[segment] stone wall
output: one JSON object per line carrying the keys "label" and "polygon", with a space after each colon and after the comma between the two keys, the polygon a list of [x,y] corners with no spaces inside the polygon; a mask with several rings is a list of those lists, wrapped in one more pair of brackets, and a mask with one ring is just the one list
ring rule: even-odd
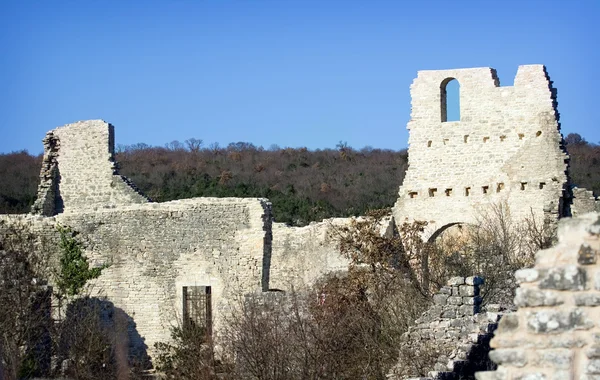
{"label": "stone wall", "polygon": [[328,273],[347,270],[349,261],[340,255],[337,243],[332,233],[335,228],[347,223],[350,219],[338,218],[326,220],[320,223],[316,223],[303,227],[289,227],[281,223],[273,223],[273,243],[270,267],[270,289],[286,290],[297,289],[314,284],[316,280]]}
{"label": "stone wall", "polygon": [[433,297],[434,303],[415,323],[403,337],[403,343],[400,348],[401,356],[398,364],[392,371],[388,378],[392,380],[418,376],[418,373],[411,373],[410,368],[414,366],[412,362],[425,359],[432,360],[426,365],[429,370],[427,377],[442,379],[467,378],[479,370],[485,369],[488,363],[486,355],[489,348],[488,344],[501,314],[495,309],[490,307],[483,313],[480,308],[482,300],[479,296],[479,288],[483,283],[483,279],[479,277],[454,277]]}
{"label": "stone wall", "polygon": [[600,379],[600,264],[598,260],[600,255],[600,213],[590,213],[579,217],[561,221],[558,231],[559,243],[554,247],[537,253],[535,268],[517,271],[516,278],[520,283],[515,299],[518,311],[503,318],[491,343],[494,350],[490,352],[490,358],[499,365],[497,371],[477,373],[478,380],[522,379]]}
{"label": "stone wall", "polygon": [[[90,282],[90,292],[92,296],[104,297],[129,318],[130,343],[132,352],[153,352],[154,342],[170,340],[170,327],[181,323],[183,286],[211,286],[214,327],[217,331],[229,303],[246,293],[262,291],[268,289],[268,271],[263,266],[268,263],[271,250],[271,204],[263,199],[213,198],[197,198],[162,203],[150,203],[122,206],[115,209],[62,213],[53,217],[29,216],[1,216],[5,223],[22,225],[39,236],[44,237],[50,247],[58,247],[57,224],[69,226],[79,233],[78,237],[92,266],[110,265],[99,278]],[[56,265],[59,251],[50,252],[49,265]]]}
{"label": "stone wall", "polygon": [[[507,202],[515,219],[529,216],[531,212],[541,217],[545,211],[556,219],[563,214],[562,205],[567,182],[566,174],[568,158],[563,148],[556,107],[556,93],[544,67],[540,65],[519,66],[513,86],[500,87],[495,69],[482,68],[430,71],[420,71],[411,86],[412,106],[411,119],[407,126],[409,130],[409,166],[394,209],[394,216],[398,223],[418,219],[430,222],[428,236],[451,223],[473,223],[480,209],[492,203]],[[460,83],[460,121],[442,122],[442,105],[445,85],[452,77]]]}
{"label": "stone wall", "polygon": [[86,247],[86,252],[93,265],[110,264],[101,277],[92,282],[93,294],[106,297],[130,316],[137,326],[137,333],[146,340],[137,344],[145,344],[151,352],[154,342],[170,340],[169,327],[177,325],[182,317],[183,286],[212,286],[214,326],[217,330],[228,302],[235,300],[235,296],[250,292],[260,291],[268,286],[268,278],[263,278],[265,255],[270,255],[270,204],[263,199],[211,198],[197,198],[156,204],[152,203],[77,213],[65,213],[57,216],[56,220],[80,232]]}

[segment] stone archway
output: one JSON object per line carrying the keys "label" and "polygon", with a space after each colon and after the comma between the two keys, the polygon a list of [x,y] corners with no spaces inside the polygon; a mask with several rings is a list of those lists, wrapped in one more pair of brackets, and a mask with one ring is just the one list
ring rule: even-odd
{"label": "stone archway", "polygon": [[444,225],[436,230],[428,237],[427,241],[428,243],[432,243],[445,232],[445,231],[454,226],[462,226],[466,224],[468,224],[464,222],[452,222]]}

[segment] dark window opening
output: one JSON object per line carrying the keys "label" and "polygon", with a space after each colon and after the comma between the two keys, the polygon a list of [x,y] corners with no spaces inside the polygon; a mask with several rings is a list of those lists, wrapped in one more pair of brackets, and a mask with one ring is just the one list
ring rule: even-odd
{"label": "dark window opening", "polygon": [[498,183],[497,186],[496,191],[497,193],[503,190],[504,188],[504,183]]}
{"label": "dark window opening", "polygon": [[464,135],[464,143],[467,143],[468,141],[469,135]]}
{"label": "dark window opening", "polygon": [[521,182],[521,190],[525,190],[526,188],[527,182]]}
{"label": "dark window opening", "polygon": [[537,137],[541,136],[542,132],[541,131],[537,131],[536,133],[536,137]]}
{"label": "dark window opening", "polygon": [[460,121],[460,84],[455,78],[447,78],[442,82],[440,87],[441,93],[441,122],[456,121]]}
{"label": "dark window opening", "polygon": [[429,197],[434,197],[436,192],[437,192],[437,188],[430,188],[429,191]]}
{"label": "dark window opening", "polygon": [[185,286],[183,289],[183,328],[199,328],[204,330],[207,336],[212,336],[212,316],[211,293],[211,286]]}
{"label": "dark window opening", "polygon": [[500,141],[503,142],[506,138],[506,136],[505,135],[501,135],[500,137]]}
{"label": "dark window opening", "polygon": [[470,187],[466,187],[465,190],[465,196],[469,196],[470,194],[470,189],[471,189]]}
{"label": "dark window opening", "polygon": [[540,182],[539,185],[539,189],[544,189],[544,188],[546,184],[545,182]]}
{"label": "dark window opening", "polygon": [[483,194],[488,194],[489,190],[489,186],[482,186],[482,190]]}
{"label": "dark window opening", "polygon": [[522,133],[520,133],[518,134],[519,140],[522,140],[524,138],[524,134]]}
{"label": "dark window opening", "polygon": [[452,192],[452,188],[448,188],[444,190],[446,191],[445,192],[446,196],[451,196]]}
{"label": "dark window opening", "polygon": [[491,138],[488,137],[483,137],[483,143],[485,143]]}
{"label": "dark window opening", "polygon": [[429,142],[428,140],[427,147],[431,147],[432,143],[431,139]]}

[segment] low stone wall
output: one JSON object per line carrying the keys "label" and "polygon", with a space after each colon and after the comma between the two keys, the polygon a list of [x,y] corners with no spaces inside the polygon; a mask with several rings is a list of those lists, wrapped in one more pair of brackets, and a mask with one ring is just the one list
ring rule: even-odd
{"label": "low stone wall", "polygon": [[488,364],[486,357],[489,348],[488,343],[492,333],[501,314],[497,311],[480,312],[481,300],[479,293],[479,288],[483,283],[483,279],[479,277],[453,277],[434,297],[434,303],[416,322],[404,336],[404,342],[400,348],[401,354],[400,360],[388,378],[395,380],[420,375],[416,373],[408,373],[407,369],[412,365],[405,362],[410,358],[402,356],[404,351],[409,357],[413,353],[420,356],[417,360],[434,359],[425,365],[430,369],[428,373],[429,378],[442,379],[471,376],[477,371],[485,368]]}
{"label": "low stone wall", "polygon": [[477,373],[477,380],[521,379],[600,379],[600,264],[598,260],[600,253],[600,213],[589,213],[580,217],[561,221],[558,230],[559,243],[554,247],[537,253],[535,268],[516,271],[516,277],[520,284],[515,300],[518,311],[503,318],[490,345],[495,349],[490,352],[490,358],[499,365],[497,371]]}

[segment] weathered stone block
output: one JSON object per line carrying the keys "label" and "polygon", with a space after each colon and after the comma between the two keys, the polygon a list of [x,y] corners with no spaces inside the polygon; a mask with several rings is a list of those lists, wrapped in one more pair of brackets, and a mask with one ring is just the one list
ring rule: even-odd
{"label": "weathered stone block", "polygon": [[456,318],[457,314],[455,309],[451,309],[447,310],[444,310],[442,313],[441,317],[444,318]]}
{"label": "weathered stone block", "polygon": [[542,367],[561,369],[570,369],[573,359],[573,351],[568,349],[547,349],[545,350],[537,350],[535,358],[532,364]]}
{"label": "weathered stone block", "polygon": [[524,367],[527,363],[527,357],[524,350],[520,349],[496,349],[489,352],[489,356],[492,361],[499,365],[503,365],[504,364],[517,367]]}
{"label": "weathered stone block", "polygon": [[519,283],[528,283],[536,281],[540,278],[540,273],[541,272],[536,269],[532,268],[528,268],[524,269],[516,270],[515,275],[515,280]]}
{"label": "weathered stone block", "polygon": [[458,296],[450,296],[452,297],[448,297],[447,302],[450,305],[461,305],[462,303],[462,297]]}
{"label": "weathered stone block", "polygon": [[516,295],[514,300],[516,307],[552,306],[561,304],[564,302],[561,296],[549,290],[541,290],[529,288],[516,288]]}
{"label": "weathered stone block", "polygon": [[476,305],[463,305],[459,306],[457,313],[462,316],[469,316],[474,315],[477,311]]}
{"label": "weathered stone block", "polygon": [[567,266],[549,269],[541,280],[539,287],[543,289],[570,290],[582,290],[585,288],[586,276],[585,270],[576,265],[567,265]]}
{"label": "weathered stone block", "polygon": [[465,284],[465,278],[463,277],[453,277],[448,281],[448,285],[453,286],[461,285]]}
{"label": "weathered stone block", "polygon": [[577,309],[566,311],[549,309],[536,312],[527,312],[527,325],[529,330],[536,333],[557,333],[572,330],[585,330],[593,327],[592,321],[587,318],[583,310]]}
{"label": "weathered stone block", "polygon": [[589,358],[600,359],[600,346],[598,345],[593,345],[588,349],[586,351],[586,356]]}
{"label": "weathered stone block", "polygon": [[477,372],[475,375],[476,380],[509,380],[508,373],[502,368],[497,369],[499,370],[493,371]]}
{"label": "weathered stone block", "polygon": [[500,333],[510,332],[516,330],[519,326],[519,319],[517,314],[506,314],[501,318],[499,323],[498,326],[498,332]]}
{"label": "weathered stone block", "polygon": [[586,373],[589,374],[600,374],[600,359],[592,359],[590,360],[589,360],[586,366]]}
{"label": "weathered stone block", "polygon": [[452,288],[449,286],[445,286],[441,288],[440,289],[438,293],[447,295],[451,295],[452,293]]}
{"label": "weathered stone block", "polygon": [[459,295],[464,297],[469,296],[473,296],[478,295],[479,289],[480,288],[468,285],[461,285],[459,288]]}
{"label": "weathered stone block", "polygon": [[596,293],[590,293],[586,294],[575,294],[574,297],[576,306],[599,306],[600,304],[600,294]]}
{"label": "weathered stone block", "polygon": [[433,300],[436,305],[446,305],[449,296],[444,294],[436,294],[433,296]]}

